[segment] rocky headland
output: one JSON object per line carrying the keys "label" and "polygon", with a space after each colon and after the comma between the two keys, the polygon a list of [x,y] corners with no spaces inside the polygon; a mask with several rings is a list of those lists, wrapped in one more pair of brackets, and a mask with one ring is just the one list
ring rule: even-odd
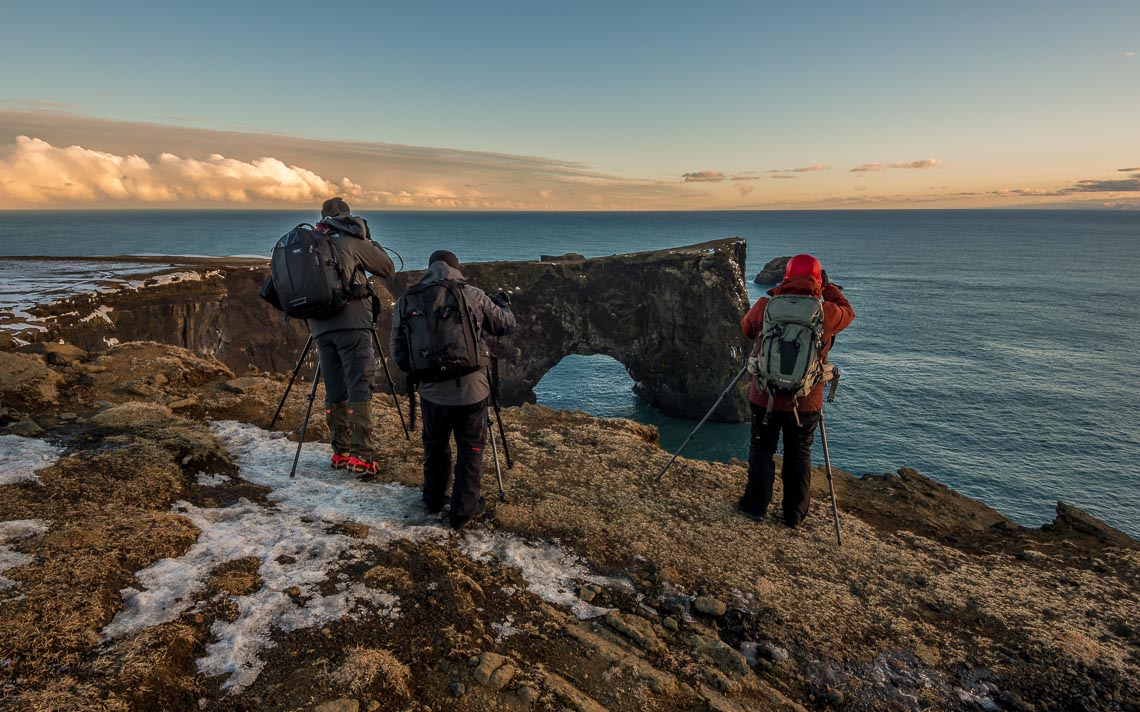
{"label": "rocky headland", "polygon": [[[211,263],[195,267],[179,263],[152,283],[30,308],[0,356],[0,578],[0,709],[35,710],[433,710],[437,709],[716,710],[1135,710],[1140,708],[1140,544],[1083,512],[1061,504],[1051,526],[1028,529],[912,470],[860,476],[836,472],[845,544],[836,547],[823,475],[816,473],[812,512],[802,529],[744,519],[733,508],[745,478],[744,464],[680,459],[659,487],[650,482],[667,458],[652,427],[525,404],[503,410],[514,462],[491,524],[457,536],[419,506],[420,450],[404,436],[390,396],[374,399],[386,446],[380,476],[365,482],[327,468],[324,423],[311,421],[296,478],[287,477],[306,404],[303,382],[288,398],[277,434],[264,430],[283,393],[305,332],[264,326],[276,318],[255,300],[264,266]],[[625,363],[654,359],[640,339],[661,338],[623,323],[628,303],[600,286],[598,311],[574,321],[566,299],[542,298],[542,282],[622,286],[621,258],[557,259],[535,263],[468,266],[472,282],[515,290],[515,304],[559,323],[535,337],[554,348],[621,351]],[[659,278],[658,295],[686,295],[708,312],[644,312],[655,328],[682,328],[689,318],[711,321],[714,306],[736,305],[744,279],[731,242],[637,257],[624,280]],[[513,363],[521,396],[540,366],[520,360]],[[489,460],[483,490],[494,501],[497,483]],[[688,352],[674,348],[668,357],[684,363]],[[507,354],[523,345],[521,328]]]}

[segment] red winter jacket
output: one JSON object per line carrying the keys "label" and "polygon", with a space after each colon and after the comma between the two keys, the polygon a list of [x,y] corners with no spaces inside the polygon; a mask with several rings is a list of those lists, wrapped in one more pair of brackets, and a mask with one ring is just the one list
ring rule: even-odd
{"label": "red winter jacket", "polygon": [[[826,363],[833,337],[851,323],[855,315],[853,309],[841,290],[831,284],[823,285],[811,276],[802,276],[785,281],[767,293],[771,296],[786,294],[812,295],[823,299],[824,319],[822,360]],[[769,298],[764,296],[756,302],[741,321],[741,328],[747,338],[754,340],[762,333],[764,314]],[[796,408],[799,412],[817,412],[822,409],[824,384],[820,383],[810,394],[799,399]],[[754,376],[750,391],[750,401],[764,409],[767,405],[768,395],[758,388]],[[785,396],[777,396],[773,406],[773,410],[793,411],[793,400]]]}

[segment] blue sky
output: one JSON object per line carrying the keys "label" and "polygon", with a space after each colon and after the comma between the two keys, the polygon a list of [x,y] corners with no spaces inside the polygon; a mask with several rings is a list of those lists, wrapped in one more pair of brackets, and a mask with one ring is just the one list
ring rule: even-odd
{"label": "blue sky", "polygon": [[[617,178],[678,182],[685,173],[708,171],[737,175],[827,165],[795,187],[805,195],[851,192],[853,166],[937,159],[940,175],[920,182],[955,191],[1047,190],[1140,164],[1140,2],[779,3],[738,2],[704,3],[341,3],[323,8],[307,3],[68,3],[49,1],[6,8],[0,44],[0,99],[10,108],[55,108],[97,119],[345,141],[433,147],[540,157],[579,164]],[[897,192],[915,179],[882,176],[883,189]],[[786,195],[790,181],[762,189]]]}

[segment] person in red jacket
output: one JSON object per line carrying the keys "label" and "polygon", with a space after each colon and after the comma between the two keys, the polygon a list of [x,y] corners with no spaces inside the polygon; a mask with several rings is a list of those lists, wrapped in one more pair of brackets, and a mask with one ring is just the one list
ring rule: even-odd
{"label": "person in red jacket", "polygon": [[[823,402],[824,383],[820,383],[807,395],[795,401],[785,396],[776,396],[772,412],[765,425],[764,421],[769,395],[759,389],[754,378],[750,390],[752,416],[747,485],[737,507],[752,519],[760,520],[765,516],[772,497],[775,474],[774,455],[782,432],[784,443],[784,457],[781,475],[784,490],[783,517],[789,527],[796,527],[808,514],[811,471],[811,449]],[[793,294],[811,295],[823,300],[824,320],[821,357],[824,362],[836,335],[854,320],[854,310],[839,288],[829,282],[818,260],[807,254],[800,254],[789,260],[783,280],[768,295]],[[756,302],[740,322],[745,337],[754,340],[762,333],[767,296]]]}

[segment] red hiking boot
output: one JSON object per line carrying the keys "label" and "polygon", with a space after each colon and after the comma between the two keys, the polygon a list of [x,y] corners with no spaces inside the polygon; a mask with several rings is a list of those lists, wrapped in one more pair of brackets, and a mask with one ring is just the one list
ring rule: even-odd
{"label": "red hiking boot", "polygon": [[334,453],[331,458],[331,466],[335,469],[345,469],[348,465],[351,459],[349,453]]}
{"label": "red hiking boot", "polygon": [[348,470],[355,473],[360,473],[368,475],[373,475],[377,474],[379,466],[377,462],[364,460],[355,456],[351,456],[347,461],[346,465]]}

